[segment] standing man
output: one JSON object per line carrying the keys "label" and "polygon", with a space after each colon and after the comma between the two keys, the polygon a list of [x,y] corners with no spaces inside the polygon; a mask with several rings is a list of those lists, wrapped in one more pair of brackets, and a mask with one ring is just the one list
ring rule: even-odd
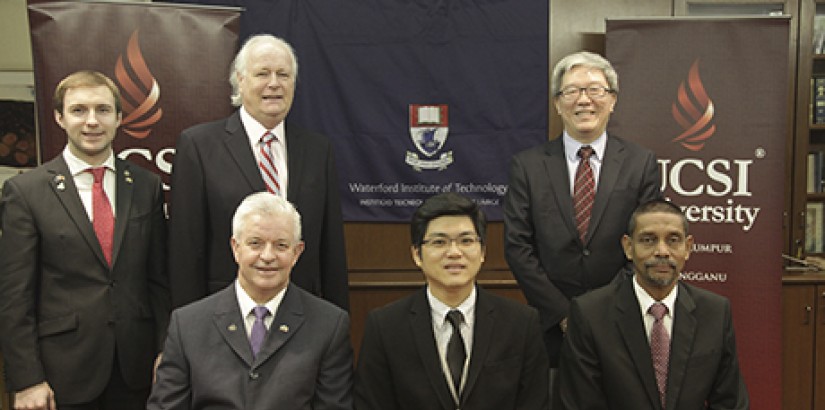
{"label": "standing man", "polygon": [[606,133],[607,124],[617,100],[618,86],[617,74],[609,62],[601,56],[586,51],[566,56],[555,66],[552,77],[553,103],[564,124],[564,131],[561,137],[515,155],[511,162],[509,188],[504,204],[505,240],[505,257],[528,302],[539,310],[551,367],[556,368],[571,298],[607,284],[626,263],[619,243],[630,215],[637,205],[661,197],[659,168],[654,153],[637,145]]}
{"label": "standing man", "polygon": [[0,201],[0,256],[0,339],[5,363],[8,388],[14,392],[14,409],[111,409],[116,410],[143,409],[151,387],[153,366],[165,334],[170,306],[165,255],[166,245],[162,187],[158,176],[113,156],[112,144],[122,117],[119,91],[110,79],[98,72],[82,71],[69,75],[58,84],[54,97],[55,121],[66,131],[69,140],[62,154],[46,164],[6,181]]}
{"label": "standing man", "polygon": [[297,63],[292,49],[285,41],[270,35],[256,35],[245,43],[234,60],[229,80],[233,88],[232,104],[241,107],[228,118],[195,126],[184,131],[178,140],[173,168],[170,213],[170,268],[173,305],[181,306],[224,288],[231,283],[237,267],[225,242],[231,237],[231,219],[234,211],[245,197],[253,192],[268,191],[291,201],[303,216],[306,250],[295,267],[292,277],[293,283],[343,308],[348,309],[348,279],[337,177],[331,145],[327,137],[301,129],[285,120],[293,102],[297,75]]}
{"label": "standing man", "polygon": [[306,247],[301,238],[301,217],[292,205],[281,197],[267,192],[260,192],[251,195],[242,202],[232,220],[231,248],[238,266],[236,280],[223,290],[173,312],[162,359],[147,410],[236,409],[253,410],[298,409],[352,410],[352,354],[349,335],[349,317],[345,311],[291,284],[289,274]]}
{"label": "standing man", "polygon": [[633,274],[595,291],[574,299],[570,309],[569,331],[563,346],[559,371],[559,396],[562,409],[632,409],[636,410],[685,409],[749,409],[749,398],[739,367],[730,303],[726,298],[679,281],[680,273],[691,252],[694,240],[688,233],[688,221],[677,206],[669,202],[658,200],[641,205],[632,215],[627,232],[621,241],[626,257],[633,263]]}
{"label": "standing man", "polygon": [[494,295],[477,286],[476,277],[484,260],[486,223],[483,213],[473,201],[454,193],[445,193],[429,198],[414,213],[411,224],[412,258],[425,275],[426,287],[419,292],[369,313],[356,372],[355,401],[357,410],[449,410],[462,408],[477,410],[542,410],[548,407],[548,362],[540,337],[539,317],[535,310],[517,302]]}

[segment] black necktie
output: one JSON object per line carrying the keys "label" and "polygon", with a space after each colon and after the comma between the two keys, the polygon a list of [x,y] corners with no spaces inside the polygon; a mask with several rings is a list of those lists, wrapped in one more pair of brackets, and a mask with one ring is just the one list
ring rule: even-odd
{"label": "black necktie", "polygon": [[452,380],[455,387],[456,394],[460,396],[461,379],[466,358],[466,352],[464,342],[460,332],[460,325],[463,320],[463,316],[460,311],[455,309],[448,312],[447,319],[453,327],[453,333],[449,340],[447,347],[446,358]]}

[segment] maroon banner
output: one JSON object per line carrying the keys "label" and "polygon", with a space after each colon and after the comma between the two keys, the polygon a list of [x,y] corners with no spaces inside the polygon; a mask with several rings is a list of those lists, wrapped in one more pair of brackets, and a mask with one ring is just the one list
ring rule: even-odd
{"label": "maroon banner", "polygon": [[100,71],[113,79],[122,92],[123,119],[113,146],[117,154],[161,175],[167,191],[176,140],[182,130],[194,124],[224,117],[232,112],[228,79],[229,68],[237,48],[240,8],[185,6],[153,3],[48,2],[28,5],[31,29],[38,125],[41,147],[40,156],[43,163],[58,155],[66,144],[65,132],[55,123],[52,104],[53,92],[58,82],[70,73],[85,69]]}
{"label": "maroon banner", "polygon": [[608,132],[633,140],[656,151],[662,171],[664,196],[681,205],[688,218],[696,243],[680,279],[724,295],[731,300],[741,364],[754,410],[774,410],[781,407],[781,323],[782,225],[788,94],[789,18],[738,18],[724,20],[714,19],[608,20],[607,25],[606,57],[614,64],[620,79],[620,101],[611,119]]}

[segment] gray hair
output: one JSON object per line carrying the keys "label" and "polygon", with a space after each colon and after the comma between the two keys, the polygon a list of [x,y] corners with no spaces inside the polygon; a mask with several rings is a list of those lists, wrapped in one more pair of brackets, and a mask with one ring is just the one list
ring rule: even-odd
{"label": "gray hair", "polygon": [[281,197],[265,191],[251,194],[245,198],[237,208],[232,220],[232,237],[239,240],[248,218],[253,215],[272,217],[278,216],[283,217],[290,218],[293,224],[294,240],[297,244],[301,239],[301,219],[300,215],[294,206],[289,202]]}
{"label": "gray hair", "polygon": [[248,63],[248,55],[252,49],[260,45],[270,44],[282,48],[287,51],[290,56],[293,63],[293,75],[297,81],[298,69],[297,60],[293,49],[286,41],[278,37],[268,34],[260,34],[250,37],[246,41],[234,58],[230,72],[229,81],[232,87],[231,102],[233,106],[238,107],[242,105],[242,98],[239,87],[239,73],[244,73]]}
{"label": "gray hair", "polygon": [[555,66],[552,73],[551,94],[555,97],[561,90],[562,77],[568,72],[574,68],[580,66],[597,69],[603,72],[608,82],[608,86],[617,93],[619,92],[618,83],[618,75],[610,62],[603,57],[597,54],[585,51],[581,51],[567,56],[560,60]]}

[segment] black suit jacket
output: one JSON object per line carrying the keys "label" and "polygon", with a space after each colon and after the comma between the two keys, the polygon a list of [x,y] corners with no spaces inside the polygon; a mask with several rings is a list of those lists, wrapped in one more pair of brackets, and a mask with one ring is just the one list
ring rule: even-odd
{"label": "black suit jacket", "polygon": [[[650,350],[639,304],[630,278],[584,295],[573,300],[570,311],[569,330],[563,346],[559,371],[559,397],[564,410],[607,409],[661,410],[661,406],[656,385]],[[723,297],[689,284],[680,283],[675,304],[665,410],[712,409],[749,409],[749,398],[739,366],[733,325],[729,301]]]}
{"label": "black suit jacket", "polygon": [[621,244],[621,237],[626,231],[630,215],[639,204],[661,197],[659,168],[654,154],[649,150],[614,136],[608,136],[588,231],[584,243],[580,239],[575,225],[569,175],[561,137],[514,155],[511,163],[508,192],[504,202],[505,242],[505,257],[528,302],[539,310],[544,331],[544,338],[552,366],[556,367],[563,334],[557,324],[568,314],[569,299],[586,291],[606,285],[627,262]]}
{"label": "black suit jacket", "polygon": [[291,284],[287,289],[258,355],[254,359],[233,285],[173,312],[162,361],[158,369],[156,382],[147,405],[148,410],[230,409],[235,410],[348,410],[352,409],[352,351],[349,335],[349,316],[345,311]]}
{"label": "black suit jacket", "polygon": [[[438,410],[451,410],[456,408],[441,365],[434,336],[431,313],[425,289],[410,296],[373,311],[369,314],[358,360],[355,387],[355,409],[360,410]],[[471,355],[460,407],[473,410],[546,409],[548,405],[548,361],[539,337],[540,331],[537,313],[529,307],[495,295],[478,288]]]}
{"label": "black suit jacket", "polygon": [[116,160],[116,199],[113,267],[109,267],[65,161],[62,155],[41,166],[5,182],[0,203],[0,221],[2,228],[0,239],[0,337],[9,389],[15,392],[47,380],[55,392],[58,405],[88,401],[97,396],[108,382],[116,352],[125,381],[133,388],[146,388],[151,384],[153,364],[165,334],[170,307],[165,255],[166,248],[162,190],[159,177],[123,160]]}
{"label": "black suit jacket", "polygon": [[[181,306],[224,288],[236,278],[237,268],[229,243],[231,236],[231,220],[238,205],[249,194],[266,189],[238,111],[226,119],[197,125],[184,131],[178,140],[173,168],[170,210],[170,273],[174,306]],[[331,145],[324,136],[306,131],[287,123],[286,134],[289,180],[287,198],[301,214],[302,235],[306,246],[291,275],[293,283],[344,308],[348,309],[348,280],[338,184]]]}

